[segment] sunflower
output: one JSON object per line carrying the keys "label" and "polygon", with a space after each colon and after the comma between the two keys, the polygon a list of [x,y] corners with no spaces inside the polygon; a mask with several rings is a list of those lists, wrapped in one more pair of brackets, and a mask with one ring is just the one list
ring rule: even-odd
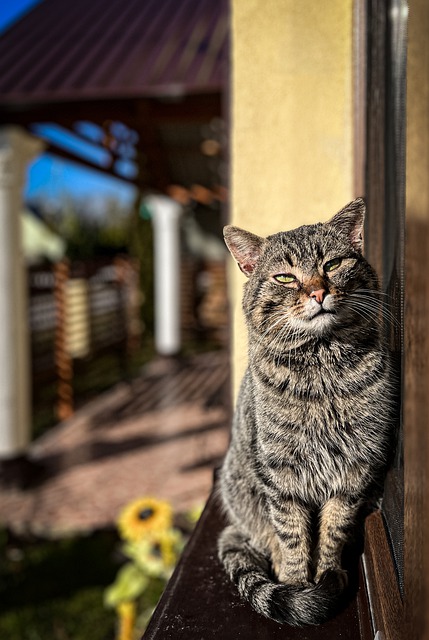
{"label": "sunflower", "polygon": [[183,547],[183,539],[180,531],[173,529],[168,531],[162,532],[158,540],[159,548],[162,560],[165,566],[171,568],[176,564],[179,554]]}
{"label": "sunflower", "polygon": [[149,497],[134,500],[124,508],[120,514],[118,520],[118,528],[121,536],[124,540],[136,542],[145,537],[154,537],[167,530],[172,526],[172,508],[168,502]]}

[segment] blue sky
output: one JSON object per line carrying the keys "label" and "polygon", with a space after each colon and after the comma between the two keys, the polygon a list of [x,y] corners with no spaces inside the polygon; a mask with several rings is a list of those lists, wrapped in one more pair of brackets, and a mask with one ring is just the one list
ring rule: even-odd
{"label": "blue sky", "polygon": [[93,200],[99,204],[101,197],[108,198],[114,198],[124,206],[132,205],[135,197],[135,189],[121,180],[109,177],[95,170],[87,169],[76,164],[55,157],[49,154],[44,154],[29,165],[27,185],[25,191],[25,200],[30,201],[45,200],[52,203],[60,203],[65,194],[71,195],[80,200]]}
{"label": "blue sky", "polygon": [[14,22],[34,6],[42,0],[3,0],[0,4],[0,33],[6,29]]}
{"label": "blue sky", "polygon": [[[111,178],[100,172],[86,168],[77,164],[60,159],[48,154],[43,154],[29,165],[27,182],[24,195],[26,200],[44,199],[50,201],[59,202],[66,192],[77,198],[87,200],[93,198],[99,203],[102,197],[115,198],[124,205],[130,205],[135,199],[135,189],[130,185],[119,179]],[[40,0],[0,0],[0,35],[21,17],[42,1]],[[81,151],[86,158],[91,152],[91,145],[81,145]],[[74,142],[63,135],[61,146],[72,147]],[[51,135],[56,135],[56,143],[61,142],[61,134],[58,138],[58,132],[52,131]],[[99,156],[99,152],[93,152],[93,157]],[[49,137],[49,131],[45,131],[46,137]]]}

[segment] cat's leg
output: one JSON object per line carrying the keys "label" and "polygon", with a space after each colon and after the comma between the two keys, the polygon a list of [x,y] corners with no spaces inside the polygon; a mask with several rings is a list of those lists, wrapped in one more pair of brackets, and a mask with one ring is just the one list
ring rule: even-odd
{"label": "cat's leg", "polygon": [[[346,497],[338,496],[332,498],[325,503],[320,514],[319,540],[316,555],[316,574],[315,578],[316,582],[320,579],[323,573],[328,570],[341,570],[341,559],[342,551],[356,517],[359,507],[359,503],[351,502]],[[343,576],[347,577],[345,571]]]}
{"label": "cat's leg", "polygon": [[279,581],[291,585],[299,585],[308,584],[310,567],[310,515],[308,509],[290,500],[280,504],[270,504],[270,512],[273,529],[273,534],[269,545],[271,554],[273,568]]}

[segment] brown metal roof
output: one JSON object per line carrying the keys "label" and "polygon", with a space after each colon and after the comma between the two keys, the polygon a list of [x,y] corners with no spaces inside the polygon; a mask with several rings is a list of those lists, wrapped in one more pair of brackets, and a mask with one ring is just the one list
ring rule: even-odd
{"label": "brown metal roof", "polygon": [[228,12],[226,0],[44,0],[0,37],[0,102],[12,104],[105,98],[193,94],[217,91],[222,89],[227,54]]}

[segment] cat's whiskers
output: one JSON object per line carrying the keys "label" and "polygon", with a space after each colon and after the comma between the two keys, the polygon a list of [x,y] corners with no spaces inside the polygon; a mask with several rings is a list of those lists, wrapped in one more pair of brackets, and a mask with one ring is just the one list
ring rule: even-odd
{"label": "cat's whiskers", "polygon": [[[261,336],[261,340],[267,336],[279,323],[286,319],[286,315],[284,311],[282,309],[281,313],[277,313],[279,314],[272,316],[277,319],[274,323],[268,326],[268,327]],[[268,318],[269,321],[273,318]]]}
{"label": "cat's whiskers", "polygon": [[366,321],[370,320],[371,322],[375,320],[374,319],[373,316],[368,315],[366,312],[361,310],[360,311],[356,308],[351,306],[349,307],[358,315]]}
{"label": "cat's whiskers", "polygon": [[[291,327],[288,322],[289,316],[287,312],[283,309],[274,314],[275,322],[269,325],[261,335],[256,338],[256,343],[259,347],[264,342],[266,337],[283,321],[284,325],[279,331],[275,332],[269,344],[263,344],[264,348],[269,352],[273,353],[276,362],[278,362],[281,356],[285,351],[289,351],[289,356],[291,351],[298,347],[303,342],[299,340],[300,334],[299,328]],[[267,322],[267,318],[261,325]],[[274,319],[272,317],[268,319]]]}
{"label": "cat's whiskers", "polygon": [[269,345],[268,348],[271,351],[275,350],[283,344],[290,342],[293,334],[293,330],[286,324],[285,326],[281,328],[279,332],[274,336]]}
{"label": "cat's whiskers", "polygon": [[[268,326],[262,334],[255,336],[253,336],[254,342],[257,347],[262,346],[269,351],[271,350],[273,342],[272,341],[270,345],[266,345],[265,342],[266,337],[282,322],[287,322],[287,315],[283,309],[282,309],[273,314],[264,320],[261,324],[259,328],[263,325],[274,319],[275,321],[268,325]],[[274,343],[276,343],[278,339],[278,333],[282,333],[286,327],[288,329],[287,325],[274,335]]]}
{"label": "cat's whiskers", "polygon": [[259,331],[265,325],[269,322],[281,316],[282,318],[284,315],[284,309],[280,309],[270,315],[268,315],[258,326]]}
{"label": "cat's whiskers", "polygon": [[366,314],[367,317],[372,319],[376,321],[381,314],[381,308],[379,307],[370,305],[367,301],[363,301],[358,299],[353,299],[350,297],[345,303],[347,307],[353,310],[359,309]]}
{"label": "cat's whiskers", "polygon": [[348,295],[351,302],[350,306],[353,307],[359,305],[361,309],[364,309],[373,314],[373,318],[377,319],[380,314],[387,322],[397,326],[399,325],[398,320],[386,306],[386,301],[377,299],[364,294],[362,294],[356,291]]}
{"label": "cat's whiskers", "polygon": [[[297,346],[299,346],[300,345],[296,344],[290,349],[289,350],[288,361],[288,365],[289,371],[291,368],[291,358],[292,352],[296,350]],[[300,334],[300,333],[297,328],[296,327],[292,334],[292,338],[297,339]]]}
{"label": "cat's whiskers", "polygon": [[279,333],[271,347],[274,348],[275,353],[274,357],[274,361],[278,366],[280,362],[280,358],[282,353],[286,350],[286,345],[289,345],[289,358],[291,350],[295,348],[294,341],[295,335],[295,331],[291,330],[289,326],[285,326]]}
{"label": "cat's whiskers", "polygon": [[278,366],[280,363],[280,359],[285,352],[288,352],[288,366],[290,370],[291,356],[294,350],[303,344],[303,339],[302,332],[296,327],[285,326],[279,333],[271,344],[269,350],[274,353],[274,361]]}
{"label": "cat's whiskers", "polygon": [[380,315],[383,316],[388,323],[392,323],[396,322],[393,318],[383,313],[383,310],[379,308],[372,308],[368,305],[364,303],[357,301],[353,301],[349,306],[353,311],[368,320],[377,325],[379,323],[379,319]]}
{"label": "cat's whiskers", "polygon": [[390,299],[394,299],[392,295],[386,292],[377,289],[359,288],[355,290],[354,289],[353,293],[365,293],[372,294],[380,296],[384,296]]}

